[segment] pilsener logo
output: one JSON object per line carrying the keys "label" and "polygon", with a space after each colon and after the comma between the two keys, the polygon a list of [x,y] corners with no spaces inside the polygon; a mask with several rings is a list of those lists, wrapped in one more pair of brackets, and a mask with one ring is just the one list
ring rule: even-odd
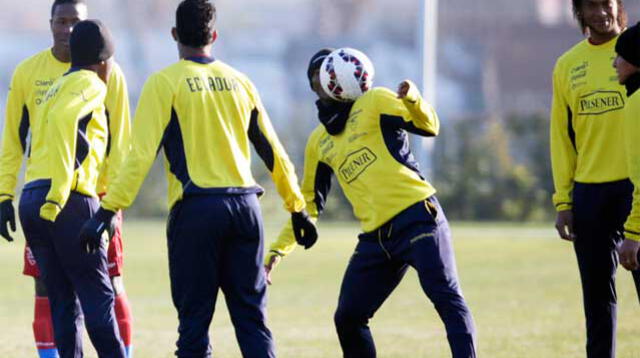
{"label": "pilsener logo", "polygon": [[622,94],[616,91],[597,91],[586,95],[579,98],[579,115],[597,115],[624,108],[624,100]]}
{"label": "pilsener logo", "polygon": [[344,161],[339,168],[339,172],[342,177],[347,183],[351,183],[360,175],[364,172],[367,167],[374,163],[377,158],[373,152],[369,148],[365,147],[348,155]]}

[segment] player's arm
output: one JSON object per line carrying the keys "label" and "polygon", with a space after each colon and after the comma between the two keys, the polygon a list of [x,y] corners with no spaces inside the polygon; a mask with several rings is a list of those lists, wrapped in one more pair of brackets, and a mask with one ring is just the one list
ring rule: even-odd
{"label": "player's arm", "polygon": [[29,114],[25,102],[25,95],[22,83],[22,72],[18,68],[13,75],[8,94],[6,104],[4,125],[0,150],[0,202],[2,202],[13,199],[18,175],[26,149],[26,141],[29,128]]}
{"label": "player's arm", "polygon": [[405,120],[404,129],[412,133],[424,136],[438,136],[440,123],[436,112],[432,105],[423,99],[417,86],[411,81],[405,79],[399,86],[397,93],[398,97],[402,102],[404,106],[409,113],[409,116],[403,116]]}
{"label": "player's arm", "polygon": [[552,170],[555,192],[553,196],[553,203],[557,211],[556,228],[561,238],[570,241],[574,240],[572,206],[572,195],[577,158],[577,153],[572,120],[573,114],[565,96],[563,82],[564,74],[561,67],[557,63],[553,75],[553,94],[551,111],[550,138],[550,147]]}
{"label": "player's arm", "polygon": [[384,132],[385,128],[393,130],[402,129],[408,132],[422,136],[429,137],[436,136],[439,131],[439,119],[434,109],[427,101],[422,98],[416,85],[407,80],[401,83],[396,94],[385,88],[377,88],[373,89],[374,93],[369,96],[371,107],[376,109],[380,115],[380,123]]}
{"label": "player's arm", "polygon": [[131,148],[123,162],[117,170],[117,175],[114,180],[109,182],[107,193],[101,204],[102,208],[113,212],[129,207],[135,198],[142,184],[156,157],[161,144],[165,130],[171,118],[173,98],[173,85],[161,74],[155,74],[148,79],[143,88],[136,111],[131,140]]}
{"label": "player's arm", "polygon": [[624,228],[624,240],[618,249],[620,264],[628,270],[637,270],[640,265],[638,261],[638,252],[640,249],[640,149],[637,144],[640,139],[640,122],[638,116],[638,107],[635,101],[629,101],[625,110],[624,127],[625,152],[630,179],[634,186],[631,212],[627,218]]}
{"label": "player's arm", "polygon": [[553,202],[557,210],[560,211],[571,209],[572,205],[571,193],[573,189],[575,172],[577,159],[577,153],[575,145],[575,135],[572,124],[572,118],[573,114],[565,98],[562,83],[562,72],[557,65],[553,75],[553,94],[551,112],[550,137],[550,146],[553,178],[555,187],[555,192],[553,196]]}
{"label": "player's arm", "polygon": [[108,114],[109,128],[109,139],[106,158],[100,178],[98,182],[98,192],[105,193],[108,182],[114,179],[125,158],[129,151],[131,128],[130,110],[126,80],[119,66],[115,64],[107,85],[107,94],[105,100],[105,106]]}
{"label": "player's arm", "polygon": [[19,68],[13,74],[7,98],[4,124],[1,147],[0,148],[0,236],[4,237],[7,241],[14,241],[9,232],[9,227],[12,231],[16,231],[16,226],[15,213],[13,205],[14,193],[18,175],[24,154],[27,150],[26,145],[26,140],[29,128],[29,114],[25,102],[25,96],[22,84],[21,72]]}
{"label": "player's arm", "polygon": [[[632,208],[624,227],[624,233],[626,238],[636,241],[640,241],[640,148],[638,144],[640,140],[640,120],[638,112],[631,110],[638,107],[635,106],[626,110],[625,123],[624,127],[626,155],[629,174],[630,179],[634,186]],[[627,107],[633,104],[628,102]]]}
{"label": "player's arm", "polygon": [[58,88],[52,88],[47,96],[54,95],[48,101],[52,101],[43,114],[47,124],[46,130],[49,161],[49,171],[51,179],[51,185],[44,204],[40,210],[40,215],[43,219],[53,222],[64,207],[70,194],[75,170],[75,164],[79,124],[90,122],[94,111],[104,100],[106,89],[105,85],[97,86],[84,81],[73,89],[69,88],[62,92],[56,92]]}
{"label": "player's arm", "polygon": [[285,209],[291,213],[300,212],[305,209],[305,202],[298,185],[294,167],[278,138],[267,113],[257,92],[254,87],[250,85],[251,96],[254,103],[254,108],[251,115],[248,131],[248,136],[256,151],[267,167],[271,175],[277,190],[284,202]]}
{"label": "player's arm", "polygon": [[[306,204],[306,208],[312,220],[315,222],[324,209],[327,197],[331,188],[331,183],[333,172],[329,166],[318,159],[317,150],[317,141],[312,138],[308,142],[305,151],[304,170],[301,188]],[[265,265],[268,265],[274,261],[274,257],[283,257],[291,253],[295,248],[296,242],[291,221],[287,221],[276,240],[270,246],[265,258]]]}

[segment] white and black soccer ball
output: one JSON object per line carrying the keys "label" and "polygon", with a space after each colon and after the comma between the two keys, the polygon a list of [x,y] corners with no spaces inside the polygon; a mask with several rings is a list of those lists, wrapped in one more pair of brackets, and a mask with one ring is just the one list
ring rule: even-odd
{"label": "white and black soccer ball", "polygon": [[345,102],[354,101],[361,96],[371,88],[375,72],[373,65],[369,58],[363,53],[357,50],[350,48],[339,48],[330,53],[323,61],[320,70],[320,80],[322,88],[329,96],[335,100]]}

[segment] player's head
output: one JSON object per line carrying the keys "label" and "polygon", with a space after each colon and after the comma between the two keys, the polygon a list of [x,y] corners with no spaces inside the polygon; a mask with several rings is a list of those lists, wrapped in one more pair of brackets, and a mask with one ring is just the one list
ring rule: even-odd
{"label": "player's head", "polygon": [[331,48],[323,48],[312,56],[309,63],[307,71],[307,75],[311,88],[318,96],[321,100],[326,101],[333,101],[329,95],[325,93],[321,85],[320,80],[319,71],[323,60],[335,49]]}
{"label": "player's head", "polygon": [[638,72],[640,68],[640,23],[631,27],[625,31],[618,37],[615,48],[617,55],[613,63],[617,73],[619,82],[621,84],[625,84],[629,79],[632,76]]}
{"label": "player's head", "polygon": [[592,34],[605,35],[614,34],[627,27],[627,14],[622,0],[572,0],[573,13],[579,24],[584,34]]}
{"label": "player's head", "polygon": [[101,79],[106,83],[112,66],[112,59],[115,49],[111,34],[107,27],[102,24],[99,20],[85,20],[76,24],[70,37],[70,43],[71,65],[74,67],[90,69],[98,73]]}
{"label": "player's head", "polygon": [[215,5],[208,0],[183,0],[179,5],[176,12],[176,25],[172,30],[173,37],[180,45],[197,49],[206,47],[212,44],[217,38],[217,33],[215,29],[216,11]]}
{"label": "player's head", "polygon": [[56,0],[52,3],[51,12],[50,26],[53,37],[54,44],[53,45],[56,50],[64,53],[65,58],[69,57],[69,41],[70,35],[75,24],[87,18],[87,6],[84,0]]}

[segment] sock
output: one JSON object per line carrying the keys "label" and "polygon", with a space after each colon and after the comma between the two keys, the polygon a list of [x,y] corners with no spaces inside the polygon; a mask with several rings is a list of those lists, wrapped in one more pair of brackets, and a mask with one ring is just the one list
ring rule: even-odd
{"label": "sock", "polygon": [[35,303],[33,327],[33,331],[37,350],[40,358],[59,358],[59,356],[55,345],[54,338],[52,321],[49,300],[46,296],[43,297],[35,296]]}
{"label": "sock", "polygon": [[116,296],[115,299],[114,308],[119,329],[121,338],[125,347],[127,358],[133,358],[133,352],[131,342],[131,325],[132,327],[131,311],[127,297],[125,292],[121,294]]}

